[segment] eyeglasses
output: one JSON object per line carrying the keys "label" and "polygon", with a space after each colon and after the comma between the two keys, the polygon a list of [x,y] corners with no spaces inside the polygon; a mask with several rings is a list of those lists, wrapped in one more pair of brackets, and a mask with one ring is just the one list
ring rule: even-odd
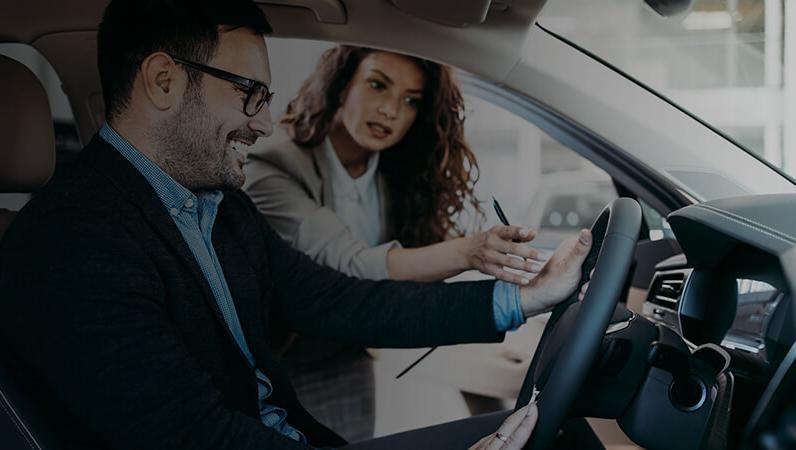
{"label": "eyeglasses", "polygon": [[246,93],[243,112],[250,117],[257,115],[265,104],[270,105],[272,99],[274,95],[264,83],[237,75],[220,69],[201,64],[175,57],[171,57],[175,62],[234,84],[244,89]]}

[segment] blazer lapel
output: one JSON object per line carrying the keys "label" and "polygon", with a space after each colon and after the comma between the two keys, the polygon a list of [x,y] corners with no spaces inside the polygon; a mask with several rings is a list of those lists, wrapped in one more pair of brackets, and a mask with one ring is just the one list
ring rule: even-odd
{"label": "blazer lapel", "polygon": [[382,233],[381,240],[385,242],[394,238],[395,232],[394,234],[393,226],[390,220],[390,203],[389,201],[387,184],[383,174],[379,171],[376,175],[376,180],[380,204],[380,218],[382,226]]}
{"label": "blazer lapel", "polygon": [[[327,155],[322,154],[325,150],[325,142],[310,149],[310,154],[312,158],[313,172],[318,176],[319,180],[315,180],[315,176],[307,180],[308,184],[313,196],[321,202],[321,206],[328,206],[332,205],[333,189],[331,185],[331,178],[328,173],[328,165],[323,163]],[[386,181],[380,170],[376,173],[376,182],[379,194],[380,208],[380,218],[382,225],[382,233],[381,240],[386,242],[394,237],[394,231],[393,226],[390,221],[390,204],[388,196],[388,189]]]}
{"label": "blazer lapel", "polygon": [[322,158],[326,157],[321,154],[324,150],[324,143],[322,143],[311,149],[311,153],[314,172],[318,175],[320,181],[316,186],[312,186],[313,192],[320,201],[322,206],[328,206],[332,205],[332,200],[333,190],[331,184],[331,178],[327,172],[327,165],[322,163]]}
{"label": "blazer lapel", "polygon": [[174,251],[196,280],[205,300],[234,346],[247,365],[251,365],[237,344],[222,315],[214,295],[195,258],[179,230],[146,178],[114,148],[96,134],[81,154],[84,162],[91,165],[108,179],[122,195],[138,207],[144,219],[161,237],[164,243]]}

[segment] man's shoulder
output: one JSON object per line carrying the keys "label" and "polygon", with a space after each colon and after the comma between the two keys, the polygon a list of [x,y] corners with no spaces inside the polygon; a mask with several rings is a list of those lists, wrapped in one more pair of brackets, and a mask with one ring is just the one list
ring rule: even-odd
{"label": "man's shoulder", "polygon": [[268,227],[268,223],[264,221],[255,204],[245,191],[240,190],[234,191],[225,191],[223,200],[220,205],[219,212],[219,219],[231,221],[236,224],[236,228],[253,228],[261,229],[262,226]]}
{"label": "man's shoulder", "polygon": [[[114,219],[123,208],[119,195],[107,176],[103,175],[81,155],[77,159],[57,168],[53,177],[44,188],[37,192],[18,214],[11,226],[9,238],[13,235],[13,228],[29,229],[34,227],[38,230],[57,229],[76,223],[88,224],[92,219],[105,224],[109,228],[119,222]],[[92,143],[80,152],[87,152]]]}
{"label": "man's shoulder", "polygon": [[20,211],[19,220],[28,215],[39,215],[56,213],[66,215],[73,213],[83,212],[97,206],[101,206],[102,202],[94,199],[107,194],[108,190],[100,188],[96,175],[92,169],[79,162],[73,162],[67,166],[58,168],[53,178],[43,189],[36,193],[29,203]]}
{"label": "man's shoulder", "polygon": [[253,260],[260,260],[267,255],[267,250],[276,239],[282,240],[259,212],[249,196],[242,190],[224,192],[224,199],[220,205],[218,215],[214,229],[216,245],[223,245],[233,243],[237,246],[245,242],[244,248],[246,252],[250,254]]}

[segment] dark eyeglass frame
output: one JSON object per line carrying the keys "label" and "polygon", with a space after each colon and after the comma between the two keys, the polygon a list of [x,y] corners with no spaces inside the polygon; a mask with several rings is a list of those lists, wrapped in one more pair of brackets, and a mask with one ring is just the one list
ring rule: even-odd
{"label": "dark eyeglass frame", "polygon": [[[237,85],[246,90],[246,96],[243,111],[247,116],[252,117],[258,114],[266,103],[270,105],[274,94],[265,83],[255,80],[243,77],[227,71],[213,67],[176,57],[171,57],[175,62],[191,68],[208,74],[212,76]],[[258,88],[264,92],[262,98],[250,106],[250,104]],[[253,108],[253,111],[249,110]]]}

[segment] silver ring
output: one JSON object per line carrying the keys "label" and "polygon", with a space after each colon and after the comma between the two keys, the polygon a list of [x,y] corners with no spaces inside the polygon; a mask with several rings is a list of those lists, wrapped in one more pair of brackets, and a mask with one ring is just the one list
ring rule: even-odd
{"label": "silver ring", "polygon": [[496,438],[505,443],[509,442],[508,441],[508,438],[502,434],[498,432],[496,432],[495,435]]}

